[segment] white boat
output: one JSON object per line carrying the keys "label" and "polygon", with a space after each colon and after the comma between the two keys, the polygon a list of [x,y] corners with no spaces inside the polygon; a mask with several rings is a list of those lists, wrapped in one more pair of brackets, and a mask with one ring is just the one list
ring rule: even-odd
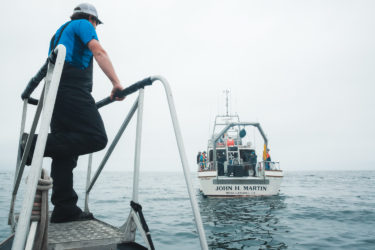
{"label": "white boat", "polygon": [[[228,103],[227,101],[227,111],[226,115],[220,115],[216,116],[212,136],[208,141],[207,154],[204,161],[197,160],[198,166],[198,176],[200,183],[200,189],[204,196],[230,197],[231,196],[269,196],[278,194],[283,177],[283,172],[280,168],[279,162],[267,160],[268,140],[259,123],[245,122],[241,122],[238,115],[228,115]],[[250,141],[245,141],[246,132],[245,128],[251,126],[256,127],[264,141],[264,148],[263,156],[261,161],[257,161],[256,152],[255,148]]]}

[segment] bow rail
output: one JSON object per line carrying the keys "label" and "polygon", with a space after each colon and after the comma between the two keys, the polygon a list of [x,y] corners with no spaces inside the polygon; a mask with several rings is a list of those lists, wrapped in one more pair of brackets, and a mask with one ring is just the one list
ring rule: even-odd
{"label": "bow rail", "polygon": [[[17,163],[9,215],[9,223],[15,233],[12,249],[19,250],[31,246],[35,235],[35,224],[30,229],[30,218],[38,180],[41,174],[44,152],[55,101],[65,59],[66,50],[63,45],[59,45],[54,51],[35,77],[31,79],[22,95],[24,102],[21,124],[20,141],[25,128],[27,104],[37,105],[37,107],[27,143],[22,158],[19,151],[17,157]],[[148,249],[154,249],[149,230],[142,213],[142,206],[138,204],[139,184],[139,174],[141,155],[141,145],[143,114],[144,88],[151,85],[157,81],[162,83],[165,91],[175,135],[191,205],[202,250],[207,250],[208,248],[203,226],[190,175],[190,170],[175,107],[170,85],[163,76],[150,76],[116,93],[115,97],[123,97],[138,92],[138,96],[104,156],[93,177],[91,179],[92,154],[89,155],[85,201],[85,211],[89,211],[89,195],[95,183],[125,130],[137,110],[137,120],[133,178],[132,204],[127,221],[114,233],[119,234],[121,239],[120,243],[135,243],[135,233],[137,228],[146,243]],[[14,214],[14,205],[22,176],[25,166],[28,153],[30,151],[31,143],[37,127],[39,119],[41,120],[33,158],[29,173],[26,189],[18,222],[16,222]],[[45,77],[45,84],[39,100],[30,97],[32,92]],[[115,101],[107,97],[95,104],[99,109]]]}

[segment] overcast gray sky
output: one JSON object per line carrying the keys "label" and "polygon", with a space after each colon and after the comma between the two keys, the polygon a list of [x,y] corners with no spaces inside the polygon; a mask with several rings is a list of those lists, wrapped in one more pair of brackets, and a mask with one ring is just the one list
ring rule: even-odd
{"label": "overcast gray sky", "polygon": [[[151,75],[163,75],[170,83],[173,93],[191,170],[196,170],[195,159],[197,151],[205,149],[215,114],[224,113],[224,89],[231,89],[231,111],[238,113],[243,121],[259,121],[268,136],[273,160],[280,160],[283,170],[356,170],[375,169],[374,150],[375,128],[374,101],[375,59],[375,2],[358,0],[290,1],[213,0],[209,1],[196,0],[182,1],[163,0],[153,1],[108,1],[91,1],[97,8],[104,25],[100,25],[97,29],[100,42],[109,54],[124,86]],[[0,10],[1,50],[0,64],[1,122],[1,140],[0,144],[2,168],[14,169],[22,106],[20,95],[29,79],[35,74],[46,58],[50,38],[63,22],[67,21],[73,9],[80,1],[2,1]],[[181,170],[179,159],[164,91],[159,83],[146,89],[141,166],[142,170],[168,171]],[[135,124],[135,119],[109,162],[108,168],[114,170],[132,170],[133,163]],[[135,99],[135,94],[123,102],[113,104],[101,110],[109,137],[113,137]],[[109,95],[111,84],[96,64],[93,96],[99,100]],[[87,157],[82,157],[79,169],[83,170]],[[260,140],[255,141],[261,147]]]}

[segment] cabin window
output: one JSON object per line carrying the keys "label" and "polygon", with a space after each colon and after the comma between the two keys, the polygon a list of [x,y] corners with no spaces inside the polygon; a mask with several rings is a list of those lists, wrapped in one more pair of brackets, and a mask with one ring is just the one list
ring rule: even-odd
{"label": "cabin window", "polygon": [[240,157],[243,162],[250,162],[250,158],[251,158],[250,156],[252,152],[255,152],[255,150],[251,149],[244,149],[240,150]]}
{"label": "cabin window", "polygon": [[[217,149],[216,152],[217,157],[217,161],[222,162],[226,161],[226,150],[224,149]],[[213,161],[214,160],[213,157],[213,150],[210,150],[209,153],[209,161]]]}

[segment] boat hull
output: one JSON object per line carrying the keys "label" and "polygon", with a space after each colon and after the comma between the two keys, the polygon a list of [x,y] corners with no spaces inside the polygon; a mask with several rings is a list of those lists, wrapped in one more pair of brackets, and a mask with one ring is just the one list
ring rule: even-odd
{"label": "boat hull", "polygon": [[206,196],[228,197],[233,196],[270,196],[279,194],[280,187],[283,177],[282,171],[266,171],[265,177],[231,177],[221,176],[217,179],[215,171],[203,172],[198,174],[200,182],[201,188],[202,193]]}

